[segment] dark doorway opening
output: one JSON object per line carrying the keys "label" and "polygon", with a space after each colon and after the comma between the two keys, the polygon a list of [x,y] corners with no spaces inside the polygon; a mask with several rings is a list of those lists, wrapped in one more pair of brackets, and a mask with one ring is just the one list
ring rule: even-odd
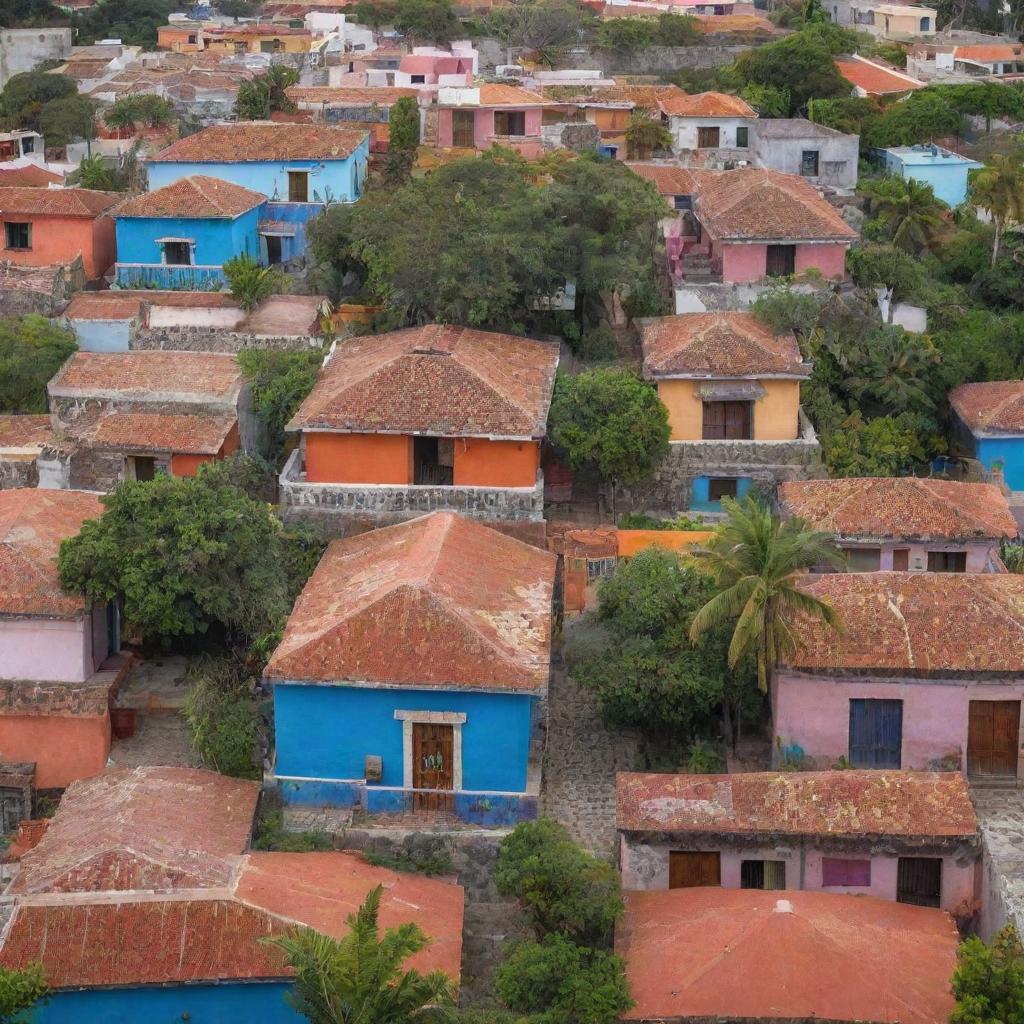
{"label": "dark doorway opening", "polygon": [[413,446],[414,468],[414,484],[432,486],[451,486],[453,482],[453,441],[435,437],[414,437]]}
{"label": "dark doorway opening", "polygon": [[766,275],[772,277],[781,277],[795,274],[795,245],[767,245]]}
{"label": "dark doorway opening", "polygon": [[897,901],[927,907],[939,907],[941,898],[941,876],[942,862],[940,858],[910,857],[901,857],[898,861],[897,892]]}

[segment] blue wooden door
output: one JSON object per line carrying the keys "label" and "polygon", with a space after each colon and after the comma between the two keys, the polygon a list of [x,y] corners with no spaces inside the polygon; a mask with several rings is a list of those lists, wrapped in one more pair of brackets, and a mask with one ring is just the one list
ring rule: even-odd
{"label": "blue wooden door", "polygon": [[856,768],[900,768],[901,761],[903,701],[899,700],[883,699],[851,699],[849,723],[849,759]]}

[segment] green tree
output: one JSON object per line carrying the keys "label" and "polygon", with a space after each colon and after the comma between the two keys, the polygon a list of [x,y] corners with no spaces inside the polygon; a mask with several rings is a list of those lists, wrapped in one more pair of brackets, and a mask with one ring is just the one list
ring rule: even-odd
{"label": "green tree", "polygon": [[757,110],[762,117],[775,118],[783,118],[787,116],[791,107],[792,99],[789,89],[755,83],[747,83],[740,92],[740,97]]}
{"label": "green tree", "polygon": [[20,317],[0,318],[0,413],[45,413],[48,409],[46,385],[65,361],[75,352],[77,347],[74,333],[37,314],[26,314]]}
{"label": "green tree", "polygon": [[41,131],[40,118],[43,107],[52,101],[77,96],[76,83],[68,77],[37,71],[31,71],[14,75],[8,80],[0,94],[0,120],[5,130],[26,130]]}
{"label": "green tree", "polygon": [[801,339],[808,339],[819,326],[819,320],[825,300],[823,296],[815,294],[803,294],[795,292],[784,286],[777,286],[762,292],[751,306],[751,312],[777,335],[791,330]]}
{"label": "green tree", "polygon": [[75,13],[72,18],[76,43],[84,45],[93,44],[104,38],[118,38],[126,45],[136,45],[151,49],[156,47],[158,27],[166,24],[169,15],[176,7],[174,0],[100,0],[95,5]]}
{"label": "green tree", "polygon": [[258,15],[263,5],[261,0],[218,0],[216,6],[220,13],[236,20],[240,18],[252,18]]}
{"label": "green tree", "polygon": [[573,678],[596,695],[603,720],[615,727],[637,728],[646,745],[657,751],[674,748],[715,727],[720,713],[730,736],[744,702],[752,693],[752,680],[744,665],[734,671],[727,668],[728,629],[722,625],[704,635],[696,648],[689,640],[689,629],[694,616],[714,595],[712,580],[681,561],[676,554],[654,547],[619,565],[614,576],[600,583],[598,619],[603,628],[599,643],[580,652],[573,644],[568,650]]}
{"label": "green tree", "polygon": [[602,482],[611,483],[613,510],[616,486],[637,484],[651,475],[659,461],[669,450],[668,414],[655,389],[630,371],[611,368],[598,368],[573,376],[558,374],[548,422],[549,436],[573,469],[593,472]]}
{"label": "green tree", "polygon": [[515,943],[496,971],[496,986],[499,998],[514,1011],[529,1015],[530,1024],[615,1024],[633,1004],[624,972],[625,966],[621,958],[600,950],[582,948],[560,934],[549,934],[541,940]]}
{"label": "green tree", "polygon": [[831,534],[811,530],[800,518],[782,520],[772,514],[766,504],[749,495],[740,500],[722,499],[726,517],[705,549],[698,553],[698,565],[714,577],[717,593],[694,616],[690,630],[690,640],[696,645],[705,632],[726,622],[735,622],[728,653],[728,665],[734,668],[745,655],[756,660],[758,684],[762,692],[767,692],[769,676],[780,657],[794,653],[797,641],[792,630],[792,615],[799,613],[818,618],[836,630],[842,626],[833,607],[797,588],[798,578],[811,567],[821,565],[843,566],[844,559]]}
{"label": "green tree", "polygon": [[920,262],[908,253],[891,245],[875,245],[856,246],[848,255],[847,266],[853,280],[859,287],[867,289],[884,288],[889,304],[907,299],[922,285],[924,276]]}
{"label": "green tree", "polygon": [[862,147],[866,148],[911,145],[927,142],[932,139],[963,134],[963,116],[940,95],[927,89],[912,94],[905,101],[888,106],[881,115],[863,127]]}
{"label": "green tree", "polygon": [[251,311],[270,296],[286,289],[288,280],[281,268],[276,266],[263,266],[246,252],[225,261],[223,271],[232,295],[236,297],[244,310]]}
{"label": "green tree", "polygon": [[830,475],[836,477],[898,476],[907,474],[925,461],[926,454],[922,441],[922,427],[919,419],[908,414],[878,417],[866,421],[859,411],[853,414],[842,424],[840,429],[823,437],[823,454]]}
{"label": "green tree", "polygon": [[411,97],[400,97],[391,108],[389,118],[389,149],[415,151],[420,143],[420,117],[418,105],[415,99]]}
{"label": "green tree", "polygon": [[361,0],[350,8],[352,22],[377,30],[389,25],[394,26],[398,13],[398,5],[397,0]]}
{"label": "green tree", "polygon": [[950,1018],[951,1024],[1024,1024],[1024,949],[1013,925],[1007,925],[988,946],[977,936],[968,937],[960,946],[957,953],[957,967],[952,978],[952,989],[958,1003]]}
{"label": "green tree", "polygon": [[461,31],[461,25],[454,11],[452,0],[397,0],[397,9],[393,23],[396,30],[421,43],[445,44],[458,37]]}
{"label": "green tree", "polygon": [[40,129],[48,146],[62,147],[79,140],[86,141],[91,152],[91,142],[96,137],[95,104],[85,96],[77,95],[50,101],[42,107],[39,117]]}
{"label": "green tree", "polygon": [[187,673],[188,691],[183,711],[191,731],[193,747],[206,767],[225,775],[241,778],[258,779],[261,775],[258,753],[260,744],[260,720],[251,688],[236,662],[229,658],[206,658],[192,664]]}
{"label": "green tree", "polygon": [[658,15],[656,33],[656,41],[658,45],[673,47],[690,46],[700,43],[705,35],[701,22],[695,17],[687,14],[677,14],[670,12],[664,12]]}
{"label": "green tree", "polygon": [[252,499],[227,477],[231,465],[201,466],[195,478],[160,475],[152,482],[125,481],[103,498],[104,512],[99,520],[87,522],[76,537],[63,542],[59,558],[60,583],[68,592],[84,594],[98,603],[120,597],[125,618],[148,640],[158,641],[204,633],[216,625],[236,637],[253,637],[278,630],[291,606],[288,580],[281,570],[284,551],[281,525],[268,504]]}
{"label": "green tree", "polygon": [[646,110],[638,109],[631,114],[625,133],[629,159],[636,160],[649,159],[654,151],[672,151],[672,135],[662,121],[650,115]]}
{"label": "green tree", "polygon": [[886,177],[863,187],[863,191],[871,197],[872,205],[894,246],[912,254],[919,255],[934,245],[946,225],[941,214],[947,207],[935,197],[931,185],[912,179],[905,180],[895,177]]}
{"label": "green tree", "polygon": [[506,63],[512,63],[514,49],[527,49],[533,51],[541,63],[552,65],[561,57],[567,47],[581,40],[588,17],[586,11],[572,0],[520,0],[516,2],[492,7],[482,20],[483,33],[488,37],[496,39],[506,47]]}
{"label": "green tree", "polygon": [[37,963],[31,963],[19,969],[0,968],[0,1024],[28,1024],[31,1018],[31,1009],[49,1001],[50,989],[46,981],[42,965]]}
{"label": "green tree", "polygon": [[114,191],[116,187],[114,175],[108,167],[105,159],[101,154],[97,153],[83,158],[74,172],[68,176],[68,182],[78,187],[102,191]]}
{"label": "green tree", "polygon": [[822,0],[803,0],[802,7],[802,19],[805,25],[814,24],[827,24],[831,21],[822,3]]}
{"label": "green tree", "polygon": [[348,933],[340,940],[309,929],[299,929],[289,935],[260,940],[281,950],[295,973],[294,991],[287,997],[296,1010],[314,1024],[430,1024],[451,1021],[456,994],[451,980],[440,970],[424,974],[404,967],[406,960],[427,946],[429,939],[415,923],[405,923],[380,934],[379,915],[383,886],[379,885],[370,892],[358,910],[347,917]]}
{"label": "green tree", "polygon": [[615,52],[631,52],[644,49],[654,44],[656,30],[654,21],[643,18],[611,18],[600,22],[595,35],[595,41],[598,49]]}
{"label": "green tree", "polygon": [[113,128],[124,128],[132,132],[141,127],[157,127],[173,124],[177,117],[171,102],[155,94],[126,95],[115,101],[103,115],[103,119],[107,125]]}
{"label": "green tree", "polygon": [[288,98],[286,90],[299,82],[299,71],[293,67],[282,64],[273,64],[268,71],[242,83],[239,89],[235,105],[235,115],[240,120],[268,120],[273,112],[295,113],[296,105]]}
{"label": "green tree", "polygon": [[975,208],[986,210],[992,217],[994,228],[991,267],[995,267],[999,257],[1003,230],[1007,223],[1024,223],[1024,170],[1019,153],[1014,155],[997,154],[990,158],[986,166],[970,173],[970,193],[969,200]]}
{"label": "green tree", "polygon": [[596,858],[574,843],[565,827],[548,817],[520,823],[500,843],[494,878],[500,893],[516,898],[531,915],[540,938],[556,933],[580,945],[603,947],[610,945],[614,923],[624,909],[618,872],[610,863]]}

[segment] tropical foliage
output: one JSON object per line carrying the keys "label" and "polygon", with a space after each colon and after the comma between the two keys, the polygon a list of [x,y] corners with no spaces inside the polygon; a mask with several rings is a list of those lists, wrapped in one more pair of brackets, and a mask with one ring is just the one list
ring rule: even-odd
{"label": "tropical foliage", "polygon": [[26,314],[20,317],[0,318],[0,413],[44,413],[48,411],[46,385],[60,367],[76,350],[77,346],[73,332],[37,314]]}

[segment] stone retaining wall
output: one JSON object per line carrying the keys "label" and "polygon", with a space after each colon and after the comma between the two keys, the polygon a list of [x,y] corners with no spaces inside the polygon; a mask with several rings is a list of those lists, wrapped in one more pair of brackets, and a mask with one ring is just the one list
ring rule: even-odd
{"label": "stone retaining wall", "polygon": [[323,339],[309,335],[270,336],[195,325],[140,327],[134,333],[130,341],[130,350],[176,350],[180,351],[233,353],[248,349],[293,350],[302,350],[322,347]]}
{"label": "stone retaining wall", "polygon": [[17,457],[0,458],[0,490],[23,488],[35,488],[38,484],[38,472],[35,458]]}
{"label": "stone retaining wall", "polygon": [[101,716],[107,713],[109,697],[109,686],[105,684],[46,682],[19,680],[0,680],[0,715],[22,716],[27,715]]}

